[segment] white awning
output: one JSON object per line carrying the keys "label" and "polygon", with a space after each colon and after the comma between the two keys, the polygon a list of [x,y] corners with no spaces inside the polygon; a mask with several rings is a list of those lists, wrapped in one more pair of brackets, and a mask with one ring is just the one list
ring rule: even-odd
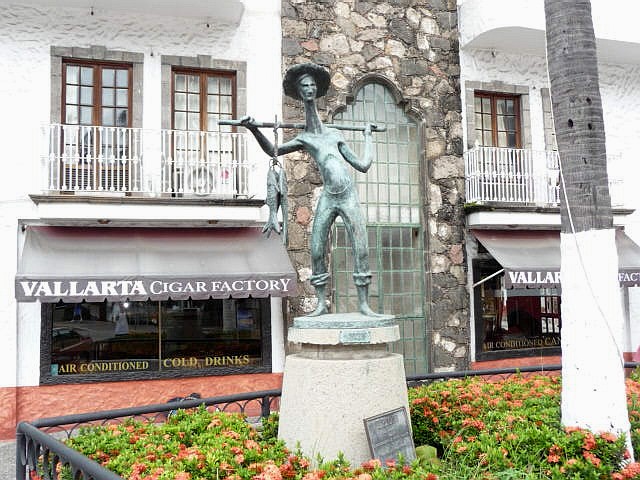
{"label": "white awning", "polygon": [[114,300],[139,300],[194,299],[242,297],[293,296],[296,292],[296,275],[280,237],[265,238],[257,228],[170,229],[166,228],[92,228],[29,226],[26,232],[26,239],[15,282],[15,294],[18,301],[66,302]]}
{"label": "white awning", "polygon": [[[505,270],[505,282],[506,288],[560,288],[560,231],[512,230],[485,230],[473,229],[473,234]],[[621,286],[640,286],[640,247],[621,230],[616,230],[616,237],[619,265],[619,280]]]}

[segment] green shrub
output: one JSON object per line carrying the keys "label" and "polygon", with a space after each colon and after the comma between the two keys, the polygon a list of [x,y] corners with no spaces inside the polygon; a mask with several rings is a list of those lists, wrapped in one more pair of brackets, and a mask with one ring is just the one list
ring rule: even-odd
{"label": "green shrub", "polygon": [[[625,440],[610,434],[597,434],[575,428],[563,429],[560,423],[560,405],[561,383],[558,377],[535,376],[530,377],[516,376],[496,382],[470,378],[434,383],[408,391],[414,439],[421,457],[410,465],[369,461],[360,466],[351,466],[341,457],[312,466],[310,461],[298,452],[292,454],[277,437],[278,414],[263,420],[261,432],[257,432],[241,415],[207,411],[204,407],[189,411],[180,410],[163,424],[146,423],[131,420],[119,425],[86,428],[69,442],[71,446],[123,477],[132,480],[196,480],[200,479],[233,480],[375,480],[550,479],[640,479],[640,463],[629,463],[622,468],[625,457]],[[632,378],[627,381],[631,434],[636,452],[640,451],[640,384]],[[71,479],[69,471],[61,468],[61,477]],[[434,447],[440,458],[434,459]]]}
{"label": "green shrub", "polygon": [[574,478],[634,478],[635,463],[621,470],[626,451],[624,438],[608,434],[596,435],[580,429],[563,429],[560,423],[560,403],[561,385],[559,377],[537,376],[530,377],[516,376],[505,380],[490,382],[477,378],[471,378],[434,383],[410,391],[410,409],[416,444],[434,445],[441,454],[448,469],[470,474],[458,478],[551,478],[555,479]]}

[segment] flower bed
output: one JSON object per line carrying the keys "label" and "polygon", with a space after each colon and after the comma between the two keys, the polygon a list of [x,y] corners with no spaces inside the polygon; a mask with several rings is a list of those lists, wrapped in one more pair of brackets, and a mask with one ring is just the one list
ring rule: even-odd
{"label": "flower bed", "polygon": [[123,424],[84,428],[79,435],[69,440],[68,444],[101,464],[106,468],[129,480],[191,480],[204,479],[237,480],[245,479],[266,480],[300,479],[307,480],[336,479],[379,480],[391,478],[436,480],[436,476],[419,465],[411,466],[397,466],[391,461],[384,469],[379,461],[372,460],[353,470],[342,457],[329,462],[320,462],[317,468],[311,468],[311,462],[300,454],[291,452],[277,438],[277,414],[265,421],[260,433],[239,414],[216,412],[212,413],[202,407],[191,411],[179,410],[163,424],[130,420]]}
{"label": "flower bed", "polygon": [[[128,421],[124,424],[86,428],[68,444],[121,476],[130,480],[175,479],[181,480],[214,479],[235,480],[332,479],[380,480],[385,479],[429,480],[490,479],[640,479],[640,464],[626,461],[625,440],[608,433],[596,434],[575,428],[563,429],[560,424],[560,378],[537,376],[527,377],[515,376],[505,380],[490,382],[477,378],[439,382],[410,390],[409,397],[415,445],[432,445],[438,450],[439,460],[420,458],[411,465],[382,464],[374,459],[360,466],[349,466],[342,457],[328,462],[317,459],[316,466],[298,452],[289,452],[277,438],[277,415],[269,418],[260,433],[239,415],[216,412],[212,413],[203,408],[190,411],[179,411],[162,424]],[[634,449],[640,453],[640,384],[631,378],[627,385]]]}
{"label": "flower bed", "polygon": [[[437,448],[449,471],[457,471],[461,478],[599,479],[604,478],[623,479],[640,478],[640,464],[627,462],[628,455],[623,437],[619,438],[609,433],[596,434],[576,428],[562,428],[560,421],[561,378],[553,376],[514,376],[505,380],[490,382],[477,378],[439,382],[410,391],[411,416],[416,444],[430,444]],[[638,405],[639,384],[631,379],[627,381],[628,400],[634,440],[640,439],[640,417]],[[639,451],[640,443],[634,441],[634,450]]]}

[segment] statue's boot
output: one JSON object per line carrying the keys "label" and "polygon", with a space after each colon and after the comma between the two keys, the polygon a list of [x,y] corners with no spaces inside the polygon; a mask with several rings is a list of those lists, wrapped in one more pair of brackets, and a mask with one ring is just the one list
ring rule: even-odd
{"label": "statue's boot", "polygon": [[316,309],[312,312],[306,315],[311,317],[323,315],[328,313],[326,298],[326,285],[316,285],[315,287],[316,295],[318,302]]}
{"label": "statue's boot", "polygon": [[359,305],[359,309],[360,313],[366,316],[375,317],[379,317],[384,316],[375,312],[369,307],[368,300],[368,285],[357,285],[357,289]]}

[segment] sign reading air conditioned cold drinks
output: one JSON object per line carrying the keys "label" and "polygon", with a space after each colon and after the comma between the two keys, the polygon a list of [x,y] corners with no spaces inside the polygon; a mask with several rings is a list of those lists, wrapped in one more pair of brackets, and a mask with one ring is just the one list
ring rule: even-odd
{"label": "sign reading air conditioned cold drinks", "polygon": [[53,301],[69,299],[101,300],[105,298],[139,299],[176,298],[219,298],[255,296],[262,297],[291,295],[295,284],[291,278],[281,277],[261,278],[203,279],[168,279],[153,278],[133,279],[69,280],[46,279],[36,280],[16,280],[16,298],[20,301]]}
{"label": "sign reading air conditioned cold drinks", "polygon": [[253,358],[246,354],[232,354],[226,355],[199,357],[176,357],[148,360],[139,360],[81,361],[51,364],[51,375],[88,374],[119,373],[123,372],[152,371],[175,369],[202,369],[224,367],[244,367],[259,363],[259,359]]}

